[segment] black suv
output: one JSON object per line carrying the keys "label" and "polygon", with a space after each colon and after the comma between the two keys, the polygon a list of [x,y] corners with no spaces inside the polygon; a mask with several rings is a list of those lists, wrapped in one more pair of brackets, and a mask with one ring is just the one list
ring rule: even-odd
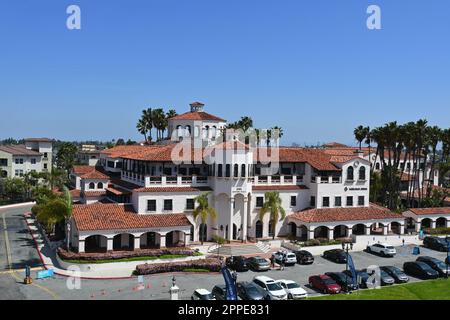
{"label": "black suv", "polygon": [[333,250],[328,250],[323,253],[323,257],[331,261],[333,261],[337,263],[346,263],[347,261],[347,256],[345,251],[341,249],[331,249]]}
{"label": "black suv", "polygon": [[264,300],[266,296],[266,294],[264,290],[263,290],[258,286],[251,282],[238,282],[237,285],[237,290],[239,297],[243,300]]}
{"label": "black suv", "polygon": [[228,257],[226,260],[226,265],[229,269],[234,270],[240,272],[244,272],[249,270],[249,267],[247,263],[247,259],[245,257],[241,256],[231,256],[233,257]]}
{"label": "black suv", "polygon": [[358,289],[358,285],[353,284],[353,278],[350,276],[342,272],[328,272],[324,274],[328,276],[331,278],[338,284],[341,286],[342,290],[347,292]]}
{"label": "black suv", "polygon": [[447,239],[436,237],[428,236],[426,237],[425,237],[423,241],[423,245],[424,247],[443,252],[447,252],[448,250],[448,246],[449,246],[446,240]]}
{"label": "black suv", "polygon": [[410,275],[424,280],[425,279],[435,279],[439,277],[439,273],[433,269],[427,264],[423,262],[420,262],[416,261],[414,262],[405,262],[403,266],[403,268],[404,272]]}
{"label": "black suv", "polygon": [[314,258],[312,254],[309,252],[305,250],[298,250],[300,251],[295,251],[294,254],[295,254],[297,259],[297,263],[303,265],[311,264],[314,262]]}
{"label": "black suv", "polygon": [[447,273],[447,264],[442,261],[436,258],[431,257],[427,256],[421,256],[416,259],[416,261],[424,262],[428,265],[433,269],[439,273],[440,277],[445,277]]}

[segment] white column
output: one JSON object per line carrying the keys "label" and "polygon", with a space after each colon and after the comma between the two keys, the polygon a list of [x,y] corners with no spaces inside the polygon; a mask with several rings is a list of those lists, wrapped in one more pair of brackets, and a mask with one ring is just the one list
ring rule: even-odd
{"label": "white column", "polygon": [[449,228],[450,228],[450,218],[447,218],[446,223],[446,227]]}
{"label": "white column", "polygon": [[366,235],[370,235],[370,231],[371,227],[369,226],[370,227],[366,226],[365,227],[365,233]]}
{"label": "white column", "polygon": [[83,240],[79,240],[78,245],[78,252],[80,253],[84,253],[85,251],[85,241]]}
{"label": "white column", "polygon": [[113,249],[113,238],[108,238],[107,241],[107,251],[112,251]]}
{"label": "white column", "polygon": [[166,234],[161,234],[160,237],[160,246],[161,248],[165,248],[166,246]]}
{"label": "white column", "polygon": [[421,222],[417,221],[416,220],[415,227],[415,231],[418,232],[420,231],[421,227]]}
{"label": "white column", "polygon": [[352,228],[347,226],[347,237],[351,237],[352,235],[352,230],[353,232]]}
{"label": "white column", "polygon": [[309,230],[308,228],[307,236],[307,240],[311,240],[314,239],[314,228],[310,228]]}
{"label": "white column", "polygon": [[140,236],[134,236],[134,247],[135,251],[136,249],[140,249]]}
{"label": "white column", "polygon": [[432,220],[430,225],[431,229],[435,229],[436,227],[436,220]]}
{"label": "white column", "polygon": [[334,230],[331,228],[329,228],[328,231],[328,239],[330,240],[334,239]]}
{"label": "white column", "polygon": [[244,199],[244,204],[242,220],[242,228],[241,233],[243,242],[246,242],[247,240],[247,223],[248,225],[247,219],[248,199],[246,196]]}
{"label": "white column", "polygon": [[405,234],[405,226],[406,225],[402,224],[400,226],[400,234]]}
{"label": "white column", "polygon": [[185,233],[185,246],[188,246],[190,241],[190,235],[189,233]]}
{"label": "white column", "polygon": [[383,235],[387,235],[388,233],[388,226],[387,225],[383,225]]}
{"label": "white column", "polygon": [[235,199],[231,197],[230,196],[229,203],[229,211],[230,217],[229,215],[228,232],[228,239],[229,241],[233,240],[233,225],[234,207],[234,203]]}

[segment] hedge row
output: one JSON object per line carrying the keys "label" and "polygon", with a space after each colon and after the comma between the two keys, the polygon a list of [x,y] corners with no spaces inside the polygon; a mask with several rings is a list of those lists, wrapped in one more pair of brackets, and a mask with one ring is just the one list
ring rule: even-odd
{"label": "hedge row", "polygon": [[436,228],[432,229],[428,228],[425,228],[424,231],[426,234],[437,235],[450,235],[450,228],[440,227],[441,228]]}
{"label": "hedge row", "polygon": [[197,253],[193,250],[188,248],[181,248],[177,247],[175,248],[153,249],[137,249],[133,251],[113,251],[101,253],[83,253],[69,252],[62,248],[58,248],[58,254],[61,259],[66,260],[83,260],[87,261],[106,260],[122,259],[126,258],[143,257],[156,257],[166,255],[174,255],[193,256]]}
{"label": "hedge row", "polygon": [[205,258],[207,259],[202,259],[190,261],[180,262],[163,263],[151,264],[142,264],[137,266],[134,273],[137,275],[145,275],[161,273],[172,272],[182,272],[186,270],[193,270],[198,269],[207,270],[211,272],[219,272],[221,269],[221,262],[217,259]]}

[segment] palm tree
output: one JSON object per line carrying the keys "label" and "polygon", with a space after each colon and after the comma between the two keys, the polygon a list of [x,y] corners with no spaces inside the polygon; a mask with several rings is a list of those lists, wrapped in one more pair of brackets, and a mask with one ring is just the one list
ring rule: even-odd
{"label": "palm tree", "polygon": [[145,141],[146,142],[148,142],[147,134],[148,134],[147,124],[145,120],[142,117],[138,122],[136,126],[137,129],[140,134],[144,135]]}
{"label": "palm tree", "polygon": [[151,108],[149,108],[147,109],[142,111],[142,117],[143,123],[144,123],[149,135],[148,139],[150,140],[148,141],[152,141],[152,130],[154,125],[153,117],[153,113]]}
{"label": "palm tree", "polygon": [[[432,155],[431,163],[430,168],[430,174],[428,186],[427,191],[427,195],[425,195],[429,198],[431,194],[432,185],[431,180],[432,182],[432,176],[434,171],[436,160],[437,147],[438,143],[442,140],[443,133],[441,129],[438,126],[428,127],[428,140],[430,144]],[[424,181],[425,179],[425,174],[424,176]]]}
{"label": "palm tree", "polygon": [[164,111],[162,108],[157,108],[159,109],[154,109],[152,112],[152,117],[153,125],[157,131],[157,140],[163,139],[162,138],[162,134],[167,126],[166,125],[166,119]]}
{"label": "palm tree", "polygon": [[203,229],[206,225],[209,216],[213,221],[215,221],[217,217],[217,213],[215,208],[209,206],[208,198],[209,194],[210,193],[203,193],[195,198],[195,203],[196,201],[198,205],[193,211],[193,217],[195,221],[198,217],[200,217],[200,221],[201,223],[199,233],[200,231],[200,236],[202,246],[204,241],[202,234],[203,236]]}
{"label": "palm tree", "polygon": [[272,222],[273,234],[273,239],[275,239],[275,233],[277,222],[284,220],[286,215],[284,209],[282,205],[282,201],[279,195],[279,192],[265,192],[265,201],[260,211],[259,216],[262,222],[267,213],[270,213],[270,221]]}
{"label": "palm tree", "polygon": [[253,121],[251,117],[245,116],[244,117],[240,117],[242,118],[238,121],[238,127],[242,129],[245,132],[249,129],[253,127]]}
{"label": "palm tree", "polygon": [[70,251],[70,235],[69,222],[72,216],[73,212],[73,203],[71,194],[68,188],[64,187],[63,199],[65,203],[66,207],[66,209],[64,213],[64,217],[66,232],[66,240],[67,250]]}
{"label": "palm tree", "polygon": [[271,137],[274,132],[277,132],[278,134],[277,140],[275,142],[277,147],[278,145],[279,147],[279,141],[282,137],[284,134],[283,130],[282,128],[278,126],[273,126],[275,127],[271,128]]}
{"label": "palm tree", "polygon": [[368,128],[361,125],[354,129],[354,134],[356,139],[359,143],[359,148],[361,151],[362,146],[362,142],[367,136],[367,132]]}
{"label": "palm tree", "polygon": [[[170,109],[166,114],[166,125],[168,128],[168,123],[169,119],[170,119],[178,115],[178,114],[174,109]],[[168,130],[168,138],[170,138],[171,131],[170,133]]]}

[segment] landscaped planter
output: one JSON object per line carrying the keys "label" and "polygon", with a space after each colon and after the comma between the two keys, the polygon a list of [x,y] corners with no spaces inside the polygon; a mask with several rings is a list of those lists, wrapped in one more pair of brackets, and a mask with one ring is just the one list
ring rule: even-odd
{"label": "landscaped planter", "polygon": [[180,262],[159,263],[155,264],[143,264],[136,266],[135,275],[144,275],[160,273],[171,272],[175,272],[192,271],[198,269],[207,270],[213,272],[219,272],[221,269],[221,262],[217,259],[213,259],[210,258],[206,259]]}

